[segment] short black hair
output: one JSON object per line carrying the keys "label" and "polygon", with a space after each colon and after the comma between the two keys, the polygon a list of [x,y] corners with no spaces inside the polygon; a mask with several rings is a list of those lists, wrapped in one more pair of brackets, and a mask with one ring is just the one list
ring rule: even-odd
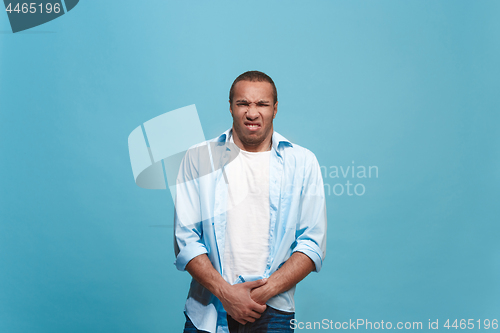
{"label": "short black hair", "polygon": [[236,84],[240,81],[261,82],[267,82],[271,84],[273,89],[273,97],[274,101],[273,104],[277,103],[277,90],[275,85],[272,79],[266,74],[262,72],[258,71],[247,71],[236,78],[232,84],[229,94],[229,101],[231,104],[233,99],[234,93],[234,88]]}

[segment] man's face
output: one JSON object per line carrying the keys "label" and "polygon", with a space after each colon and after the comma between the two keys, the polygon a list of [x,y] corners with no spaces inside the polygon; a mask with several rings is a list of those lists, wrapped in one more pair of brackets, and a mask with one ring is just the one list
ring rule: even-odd
{"label": "man's face", "polygon": [[263,141],[272,136],[273,126],[273,120],[277,112],[277,102],[273,104],[273,89],[271,84],[267,82],[238,81],[234,87],[233,103],[229,106],[233,119],[233,128],[237,136],[244,146],[252,147],[259,146]]}

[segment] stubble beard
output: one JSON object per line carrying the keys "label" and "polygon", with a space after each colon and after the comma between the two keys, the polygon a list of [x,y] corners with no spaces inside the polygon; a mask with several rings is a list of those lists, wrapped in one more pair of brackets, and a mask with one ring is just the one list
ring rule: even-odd
{"label": "stubble beard", "polygon": [[240,126],[234,125],[234,129],[237,135],[239,140],[241,141],[244,146],[251,147],[257,147],[265,140],[269,133],[269,132],[273,131],[271,126],[267,131],[263,132],[258,135],[249,135],[247,136],[243,134],[243,130],[245,129],[246,131],[246,128],[242,129]]}

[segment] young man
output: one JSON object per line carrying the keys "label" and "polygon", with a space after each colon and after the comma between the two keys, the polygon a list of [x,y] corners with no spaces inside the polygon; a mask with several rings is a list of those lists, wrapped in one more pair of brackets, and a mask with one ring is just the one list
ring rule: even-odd
{"label": "young man", "polygon": [[242,74],[234,81],[230,91],[229,101],[233,124],[231,128],[217,138],[196,146],[187,152],[181,165],[177,182],[175,225],[175,243],[176,265],[179,270],[187,270],[193,278],[185,307],[186,323],[184,332],[292,332],[290,320],[294,318],[294,286],[312,271],[320,271],[325,255],[326,241],[326,207],[320,168],[314,153],[291,142],[273,130],[273,121],[277,113],[277,92],[273,80],[263,72],[251,71]]}

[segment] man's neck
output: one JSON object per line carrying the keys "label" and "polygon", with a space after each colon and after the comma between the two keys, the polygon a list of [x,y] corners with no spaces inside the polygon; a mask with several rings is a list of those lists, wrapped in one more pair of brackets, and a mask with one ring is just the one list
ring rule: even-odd
{"label": "man's neck", "polygon": [[254,145],[250,144],[244,144],[239,138],[233,128],[231,132],[232,132],[233,140],[236,145],[241,149],[250,152],[262,152],[271,150],[272,146],[272,135],[273,131],[271,131],[269,135],[261,142]]}

